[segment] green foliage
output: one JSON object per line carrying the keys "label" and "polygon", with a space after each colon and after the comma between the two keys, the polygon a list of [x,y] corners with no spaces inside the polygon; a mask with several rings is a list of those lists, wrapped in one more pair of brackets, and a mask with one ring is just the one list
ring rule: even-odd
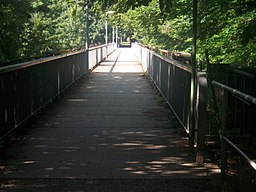
{"label": "green foliage", "polygon": [[150,0],[100,0],[101,3],[102,1],[102,10],[106,10],[111,8],[116,10],[118,12],[126,12],[129,8],[133,9],[140,6],[146,6],[152,1]]}
{"label": "green foliage", "polygon": [[8,60],[13,59],[18,57],[18,50],[22,45],[20,34],[22,34],[23,33],[25,29],[24,22],[28,20],[31,8],[30,4],[30,0],[1,0],[0,3],[0,18],[1,22],[0,35],[0,63]]}
{"label": "green foliage", "polygon": [[127,31],[134,32],[134,34],[133,38],[139,39],[144,43],[153,45],[157,45],[158,37],[157,39],[155,35],[158,31],[158,25],[159,27],[161,21],[160,14],[160,10],[158,4],[158,2],[154,0],[147,6],[141,6],[133,10],[131,9],[127,12],[124,19],[125,19],[125,23],[124,28]]}
{"label": "green foliage", "polygon": [[[148,45],[152,47],[166,49],[173,51],[176,50],[190,50],[191,40],[191,28],[191,18],[187,14],[183,14],[177,6],[172,6],[173,10],[172,14],[163,14],[161,6],[161,1],[157,0],[153,0],[146,6],[141,6],[134,9],[129,9],[123,17],[123,28],[130,33],[133,34],[132,38],[136,39],[142,43]],[[190,12],[191,8],[186,5],[186,1],[182,1],[179,5],[184,5],[184,12]]]}
{"label": "green foliage", "polygon": [[[3,21],[0,29],[0,64],[8,61],[47,54],[48,53],[62,53],[74,49],[83,47],[85,43],[85,7],[87,2],[83,0],[0,0],[0,19]],[[104,38],[104,27],[101,15],[102,4],[95,2],[90,2],[89,7],[89,26],[91,42],[103,42]]]}
{"label": "green foliage", "polygon": [[250,4],[252,2],[251,0],[242,2],[243,1],[239,1],[239,3],[231,1],[221,2],[216,0],[212,2],[211,1],[212,5],[201,5],[200,17],[201,21],[199,31],[199,59],[204,59],[204,49],[208,49],[210,53],[211,57],[211,62],[215,63],[220,62],[230,64],[240,64],[250,66],[255,66],[255,53],[256,33],[255,29],[256,25],[256,11],[246,6],[240,6],[246,3]]}
{"label": "green foliage", "polygon": [[[26,24],[26,30],[23,39],[24,45],[21,52],[24,56],[39,55],[44,52],[48,51],[61,52],[64,50],[70,49],[82,46],[84,41],[83,35],[85,26],[84,25],[84,11],[82,7],[75,1],[68,1],[56,0],[52,1],[46,0],[35,0],[33,3],[33,11],[29,20]],[[30,51],[33,50],[33,52]]]}
{"label": "green foliage", "polygon": [[[0,36],[0,62],[43,54],[45,52],[62,52],[84,46],[85,40],[85,6],[89,5],[89,38],[91,43],[104,42],[106,11],[111,10],[116,12],[108,17],[109,25],[118,26],[123,36],[133,38],[149,46],[161,49],[166,49],[170,51],[184,51],[191,52],[192,42],[192,0],[100,0],[96,1],[88,0],[0,0],[0,17],[1,21]],[[251,66],[255,66],[256,51],[256,0],[198,0],[198,47],[197,60],[204,60],[205,56],[204,53],[205,49],[209,50],[211,62],[218,62],[240,64]]]}
{"label": "green foliage", "polygon": [[[199,9],[198,10],[198,49],[197,60],[204,60],[204,56],[205,48],[209,50],[211,62],[234,64],[240,64],[250,66],[255,66],[256,34],[256,0],[240,0],[236,1],[226,0],[198,0]],[[192,48],[192,1],[184,0],[153,0],[146,6],[140,6],[134,9],[129,9],[124,15],[122,20],[124,29],[136,39],[146,45],[158,48],[167,49],[171,51],[182,51],[191,52]]]}

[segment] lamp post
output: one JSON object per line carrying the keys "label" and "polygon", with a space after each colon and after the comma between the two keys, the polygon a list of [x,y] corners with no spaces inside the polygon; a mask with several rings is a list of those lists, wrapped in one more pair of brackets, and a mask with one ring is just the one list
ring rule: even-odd
{"label": "lamp post", "polygon": [[115,41],[115,29],[113,25],[112,30],[112,43],[116,42]]}
{"label": "lamp post", "polygon": [[118,48],[118,27],[116,25],[116,45]]}
{"label": "lamp post", "polygon": [[105,44],[107,45],[108,44],[107,35],[108,31],[107,26],[107,13],[106,15],[105,28]]}
{"label": "lamp post", "polygon": [[108,14],[112,14],[115,12],[113,11],[107,11],[106,14],[105,27],[105,43],[107,46],[108,42],[108,23],[107,25],[108,19]]}
{"label": "lamp post", "polygon": [[191,85],[190,104],[190,120],[191,118],[190,128],[189,133],[190,131],[190,137],[189,144],[192,149],[194,146],[194,139],[195,137],[194,132],[196,129],[196,88],[196,72],[197,74],[196,67],[196,53],[197,45],[196,47],[197,35],[197,16],[198,2],[197,0],[193,0],[193,28],[192,53],[192,62]]}
{"label": "lamp post", "polygon": [[89,45],[89,35],[88,20],[88,1],[85,8],[86,10],[86,41],[85,48],[88,49]]}

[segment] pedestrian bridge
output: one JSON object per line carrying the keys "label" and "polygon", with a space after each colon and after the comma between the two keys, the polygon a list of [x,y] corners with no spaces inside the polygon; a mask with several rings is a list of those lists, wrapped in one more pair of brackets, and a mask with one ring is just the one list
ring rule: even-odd
{"label": "pedestrian bridge", "polygon": [[113,44],[64,56],[50,58],[40,61],[7,67],[0,69],[1,77],[1,135],[3,139],[15,130],[20,132],[10,139],[9,144],[1,150],[0,165],[0,174],[1,190],[18,191],[34,190],[41,191],[100,191],[169,191],[171,185],[174,191],[190,191],[192,187],[196,191],[215,190],[220,186],[214,182],[208,182],[212,176],[219,172],[219,168],[210,162],[198,167],[195,161],[195,152],[189,148],[189,104],[190,68],[176,63],[166,66],[167,60],[150,52],[142,53],[144,49],[136,45],[131,48],[115,48]]}

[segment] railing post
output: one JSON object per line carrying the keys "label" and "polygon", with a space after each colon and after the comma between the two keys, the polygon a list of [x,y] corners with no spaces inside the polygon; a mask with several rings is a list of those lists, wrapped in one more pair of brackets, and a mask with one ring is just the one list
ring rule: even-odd
{"label": "railing post", "polygon": [[220,138],[221,142],[221,173],[224,174],[225,174],[227,165],[227,161],[226,146],[225,140],[224,138],[226,133],[226,129],[227,121],[226,123],[227,117],[227,93],[223,88],[222,105],[221,122]]}
{"label": "railing post", "polygon": [[198,72],[197,80],[198,87],[197,85],[197,110],[198,108],[197,120],[198,124],[197,125],[197,146],[196,163],[199,165],[203,165],[204,161],[205,145],[205,120],[207,104],[208,99],[207,88],[207,82],[206,73],[203,72],[199,73]]}

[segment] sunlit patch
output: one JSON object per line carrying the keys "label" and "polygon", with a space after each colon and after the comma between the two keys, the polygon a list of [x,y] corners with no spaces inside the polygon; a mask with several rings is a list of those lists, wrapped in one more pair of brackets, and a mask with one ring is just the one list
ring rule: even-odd
{"label": "sunlit patch", "polygon": [[168,162],[173,162],[176,161],[174,162],[180,161],[184,158],[178,157],[165,157],[160,160]]}
{"label": "sunlit patch", "polygon": [[144,171],[135,171],[131,172],[131,173],[139,175],[146,175],[148,174]]}
{"label": "sunlit patch", "polygon": [[[42,140],[40,141],[46,140],[50,140],[54,141],[56,139],[52,139],[41,137],[39,137],[35,138],[37,137],[32,137],[31,140]],[[51,125],[49,124],[44,124],[47,125]]]}
{"label": "sunlit patch", "polygon": [[122,170],[129,171],[134,171],[134,168],[128,167],[126,168],[125,168]]}
{"label": "sunlit patch", "polygon": [[147,163],[152,164],[167,164],[171,162],[161,161],[152,161]]}
{"label": "sunlit patch", "polygon": [[17,185],[15,184],[4,184],[0,186],[2,188],[13,188]]}
{"label": "sunlit patch", "polygon": [[221,169],[217,168],[215,169],[210,169],[210,172],[213,173],[221,173]]}
{"label": "sunlit patch", "polygon": [[89,100],[87,99],[79,98],[81,99],[69,99],[66,101],[75,102],[85,102]]}
{"label": "sunlit patch", "polygon": [[55,169],[52,167],[47,167],[49,168],[45,168],[45,171],[53,171]]}
{"label": "sunlit patch", "polygon": [[122,143],[118,144],[113,144],[113,146],[140,146],[143,144],[137,143]]}
{"label": "sunlit patch", "polygon": [[209,171],[209,174],[214,173],[221,173],[221,169],[215,164],[210,163],[206,163],[205,165],[204,163],[204,167]]}
{"label": "sunlit patch", "polygon": [[148,144],[150,145],[146,145],[146,146],[142,148],[147,149],[163,149],[167,147],[164,145],[158,145]]}
{"label": "sunlit patch", "polygon": [[149,170],[160,170],[158,169],[162,167],[160,167],[148,166],[144,167]]}
{"label": "sunlit patch", "polygon": [[128,161],[125,163],[130,164],[138,164],[140,162],[138,161]]}
{"label": "sunlit patch", "polygon": [[139,73],[144,71],[142,69],[141,66],[117,66],[111,71],[114,73]]}
{"label": "sunlit patch", "polygon": [[34,160],[30,161],[24,161],[23,164],[32,164],[36,163],[36,161],[32,161]]}
{"label": "sunlit patch", "polygon": [[194,163],[183,163],[185,164],[181,164],[181,165],[189,167],[196,167],[198,166]]}
{"label": "sunlit patch", "polygon": [[87,86],[86,89],[91,89],[96,88],[96,86]]}
{"label": "sunlit patch", "polygon": [[159,164],[155,164],[150,167],[158,169],[163,167],[163,165]]}
{"label": "sunlit patch", "polygon": [[124,132],[120,134],[125,135],[129,135],[142,133],[140,132]]}

